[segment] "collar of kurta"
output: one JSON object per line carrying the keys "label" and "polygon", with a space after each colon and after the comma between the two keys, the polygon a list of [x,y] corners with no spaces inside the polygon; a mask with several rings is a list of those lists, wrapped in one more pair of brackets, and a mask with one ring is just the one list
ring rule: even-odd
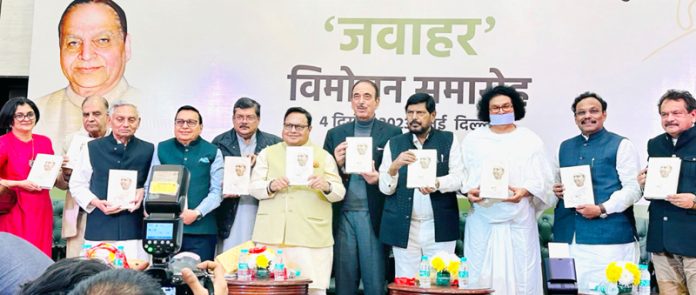
{"label": "collar of kurta", "polygon": [[[101,94],[107,101],[111,103],[117,98],[122,97],[129,88],[129,85],[125,78],[121,78],[121,79],[112,89],[105,93]],[[66,88],[66,94],[71,103],[80,109],[85,98],[76,93],[69,85]]]}
{"label": "collar of kurta", "polygon": [[606,134],[607,134],[607,130],[604,128],[603,128],[598,131],[589,135],[587,137],[581,134],[581,135],[585,140],[586,141],[593,141],[597,140]]}
{"label": "collar of kurta", "polygon": [[[311,140],[308,140],[307,142],[302,145],[299,146],[310,146],[310,147],[314,145],[312,144]],[[289,145],[284,141],[282,142],[283,146],[287,147],[289,146],[291,145]]]}
{"label": "collar of kurta", "polygon": [[112,131],[107,137],[109,142],[114,145],[122,144],[122,145],[126,146],[130,143],[136,138],[135,135],[131,136],[128,141],[129,142],[123,143],[117,140],[116,139]]}
{"label": "collar of kurta", "polygon": [[412,143],[416,146],[425,144],[431,137],[434,132],[437,130],[431,127],[429,130],[427,136],[426,134],[426,138],[422,144],[420,142],[417,135],[409,131],[409,135],[410,133],[412,136]]}
{"label": "collar of kurta", "polygon": [[187,145],[184,145],[175,138],[174,139],[175,144],[176,146],[181,148],[188,147],[193,147],[197,145],[198,145],[201,140],[201,138],[199,135],[197,138],[192,141]]}

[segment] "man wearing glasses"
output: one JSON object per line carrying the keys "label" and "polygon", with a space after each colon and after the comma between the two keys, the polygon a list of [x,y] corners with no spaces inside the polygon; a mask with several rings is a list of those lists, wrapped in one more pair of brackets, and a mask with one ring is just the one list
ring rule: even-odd
{"label": "man wearing glasses", "polygon": [[184,224],[184,230],[181,251],[186,251],[198,254],[202,261],[214,259],[217,240],[217,228],[214,211],[220,204],[221,198],[224,161],[220,150],[214,145],[199,136],[203,127],[202,117],[196,108],[188,104],[179,108],[175,117],[174,131],[175,137],[159,143],[152,161],[153,165],[165,164],[182,165],[186,167],[190,174],[190,180],[187,195],[188,207],[184,209],[180,216]]}
{"label": "man wearing glasses", "polygon": [[[225,157],[232,156],[238,157],[242,156],[251,158],[251,166],[253,167],[258,153],[266,147],[282,141],[279,137],[259,130],[261,104],[250,98],[242,97],[235,102],[233,109],[233,128],[215,137],[212,143],[217,146]],[[249,195],[224,195],[223,199],[217,214],[218,236],[223,240],[222,245],[224,251],[251,239],[259,201]]]}
{"label": "man wearing glasses", "polygon": [[[283,127],[283,142],[268,147],[259,154],[252,175],[250,190],[252,195],[260,201],[252,238],[254,242],[274,246],[282,249],[286,259],[296,264],[302,271],[304,276],[312,280],[309,294],[325,294],[329,284],[333,258],[332,211],[332,203],[340,201],[344,198],[345,188],[338,173],[337,166],[331,154],[309,141],[309,136],[311,129],[311,114],[302,108],[294,107],[286,110]],[[313,161],[306,163],[313,166],[313,174],[309,177],[306,185],[290,185],[286,172],[286,154],[289,148],[299,146],[313,148]]]}
{"label": "man wearing glasses", "polygon": [[[379,170],[379,190],[386,195],[379,236],[382,242],[393,247],[396,277],[416,277],[421,256],[431,257],[439,252],[454,253],[457,239],[459,238],[459,214],[456,193],[464,179],[461,152],[458,142],[452,132],[436,130],[431,126],[436,118],[436,103],[431,95],[424,93],[416,93],[407,100],[405,109],[409,132],[391,138],[385,146],[383,157]],[[433,149],[437,152],[436,172],[437,180],[433,187],[407,188],[408,165],[417,161],[413,149]]]}
{"label": "man wearing glasses", "polygon": [[[600,282],[605,278],[605,266],[614,261],[623,261],[638,262],[639,254],[633,210],[632,205],[640,199],[640,190],[635,177],[639,170],[638,154],[630,140],[603,128],[607,115],[607,102],[595,93],[585,92],[576,97],[571,107],[574,114],[575,122],[582,133],[561,143],[558,154],[559,167],[568,167],[582,165],[589,165],[591,170],[591,181],[594,194],[594,204],[581,204],[575,208],[565,208],[564,199],[564,184],[555,182],[553,190],[559,200],[554,212],[553,238],[554,242],[570,243],[570,254],[575,260],[579,289],[592,288],[591,283]],[[588,180],[584,174],[574,175],[575,186],[585,186]]]}

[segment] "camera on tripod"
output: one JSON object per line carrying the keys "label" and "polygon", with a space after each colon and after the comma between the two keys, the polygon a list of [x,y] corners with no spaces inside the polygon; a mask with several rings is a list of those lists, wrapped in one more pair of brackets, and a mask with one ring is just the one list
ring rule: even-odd
{"label": "camera on tripod", "polygon": [[200,270],[195,266],[200,262],[200,258],[196,259],[190,255],[174,256],[181,248],[183,233],[183,222],[180,217],[186,203],[190,173],[183,165],[158,165],[152,167],[149,177],[149,184],[144,203],[144,207],[148,215],[144,220],[143,233],[143,246],[146,252],[153,256],[153,264],[144,272],[158,280],[165,294],[193,294],[182,278],[181,271],[184,267],[190,268],[198,278],[201,284],[212,294],[213,287],[212,282],[206,272]]}

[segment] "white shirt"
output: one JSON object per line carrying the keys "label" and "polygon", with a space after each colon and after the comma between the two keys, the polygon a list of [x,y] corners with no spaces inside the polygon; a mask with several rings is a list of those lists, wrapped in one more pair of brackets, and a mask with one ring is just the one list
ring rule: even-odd
{"label": "white shirt", "polygon": [[[460,187],[461,183],[465,178],[459,142],[454,136],[449,153],[449,174],[437,178],[439,185],[438,191],[443,193],[457,191]],[[388,170],[392,163],[392,157],[390,147],[390,141],[388,141],[384,148],[382,162],[379,168],[379,187],[381,192],[387,195],[394,195],[399,177],[398,170],[395,176],[389,174]],[[433,219],[433,214],[430,196],[422,194],[418,189],[414,189],[413,201],[412,219]],[[414,145],[421,150],[423,146],[415,135],[411,135]],[[439,155],[439,161],[443,160],[444,155]]]}

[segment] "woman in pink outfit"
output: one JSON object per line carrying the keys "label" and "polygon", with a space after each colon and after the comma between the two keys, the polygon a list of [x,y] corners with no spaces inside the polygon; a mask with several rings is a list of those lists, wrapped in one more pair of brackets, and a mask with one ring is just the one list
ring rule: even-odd
{"label": "woman in pink outfit", "polygon": [[[17,195],[17,203],[9,213],[0,215],[0,231],[11,233],[28,241],[50,257],[52,248],[53,214],[49,190],[40,188],[37,184],[27,180],[32,164],[38,154],[54,154],[50,139],[42,135],[32,134],[32,131],[40,117],[38,108],[31,100],[24,98],[12,98],[0,109],[0,164],[0,184],[5,186],[15,191]],[[58,186],[66,186],[60,175]]]}

